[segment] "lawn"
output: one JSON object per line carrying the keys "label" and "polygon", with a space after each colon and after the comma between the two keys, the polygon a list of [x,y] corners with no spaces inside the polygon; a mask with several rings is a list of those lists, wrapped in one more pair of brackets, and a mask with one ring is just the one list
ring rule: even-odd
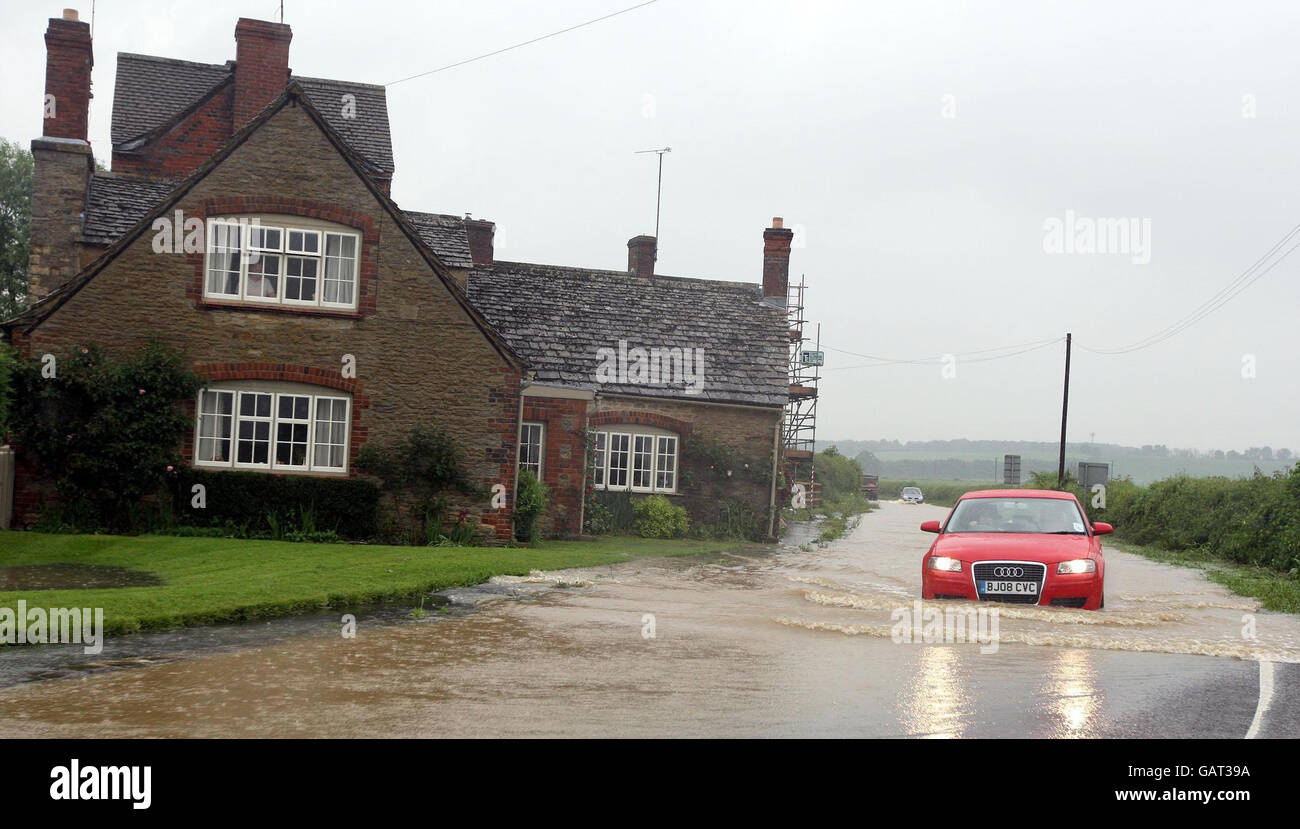
{"label": "lawn", "polygon": [[70,563],[116,566],[151,572],[163,580],[159,586],[102,589],[0,590],[0,606],[15,608],[21,598],[31,607],[104,607],[106,634],[278,616],[327,607],[343,607],[411,597],[433,590],[481,583],[496,575],[526,575],[532,570],[551,570],[615,563],[639,556],[674,556],[712,553],[737,548],[742,542],[671,540],[613,537],[590,541],[552,541],[525,548],[457,547],[421,547],[304,543],[162,536],[66,535],[0,531],[0,566]]}

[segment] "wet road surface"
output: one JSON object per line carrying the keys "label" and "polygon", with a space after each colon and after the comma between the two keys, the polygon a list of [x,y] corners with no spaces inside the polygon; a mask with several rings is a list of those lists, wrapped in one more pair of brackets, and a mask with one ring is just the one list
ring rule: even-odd
{"label": "wet road surface", "polygon": [[[482,736],[1245,737],[1300,737],[1300,618],[1258,610],[1255,601],[1234,596],[1195,572],[1108,549],[1107,608],[1101,612],[999,605],[997,648],[980,641],[958,644],[895,643],[895,613],[911,613],[920,588],[920,558],[933,537],[917,531],[920,521],[944,516],[945,508],[885,503],[844,539],[814,550],[785,547],[699,559],[646,559],[605,567],[498,580],[486,589],[448,590],[452,611],[410,621],[393,612],[361,616],[355,639],[343,639],[335,617],[111,639],[95,670],[65,669],[73,659],[48,648],[33,656],[3,649],[0,688],[0,737],[233,736],[477,737]],[[991,606],[935,601],[925,606],[966,610]],[[1254,639],[1242,635],[1253,618]]]}

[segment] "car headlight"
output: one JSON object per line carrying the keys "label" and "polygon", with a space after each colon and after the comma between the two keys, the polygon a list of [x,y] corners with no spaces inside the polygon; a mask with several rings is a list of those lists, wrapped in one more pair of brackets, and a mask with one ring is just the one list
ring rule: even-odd
{"label": "car headlight", "polygon": [[960,559],[938,556],[927,559],[927,569],[951,572],[960,572],[962,569]]}
{"label": "car headlight", "polygon": [[1056,574],[1071,574],[1096,573],[1096,562],[1092,559],[1077,559],[1059,562],[1057,566]]}

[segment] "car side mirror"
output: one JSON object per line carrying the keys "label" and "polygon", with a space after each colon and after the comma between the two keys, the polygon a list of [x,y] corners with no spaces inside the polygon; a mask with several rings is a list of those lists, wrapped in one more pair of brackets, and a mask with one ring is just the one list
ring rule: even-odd
{"label": "car side mirror", "polygon": [[941,528],[941,523],[937,520],[931,520],[921,523],[920,528],[923,532],[939,533]]}
{"label": "car side mirror", "polygon": [[1093,522],[1093,530],[1095,535],[1100,535],[1111,534],[1113,531],[1113,527],[1111,524],[1103,522]]}

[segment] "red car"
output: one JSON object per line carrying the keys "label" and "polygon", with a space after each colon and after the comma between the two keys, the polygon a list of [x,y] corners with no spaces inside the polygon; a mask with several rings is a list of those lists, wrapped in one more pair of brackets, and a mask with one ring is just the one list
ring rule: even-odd
{"label": "red car", "polygon": [[1105,563],[1099,536],[1112,532],[1111,524],[1090,522],[1073,493],[1044,490],[990,490],[966,493],[957,502],[945,522],[928,521],[921,524],[921,530],[939,534],[922,561],[923,599],[969,599],[1100,610],[1104,605]]}

